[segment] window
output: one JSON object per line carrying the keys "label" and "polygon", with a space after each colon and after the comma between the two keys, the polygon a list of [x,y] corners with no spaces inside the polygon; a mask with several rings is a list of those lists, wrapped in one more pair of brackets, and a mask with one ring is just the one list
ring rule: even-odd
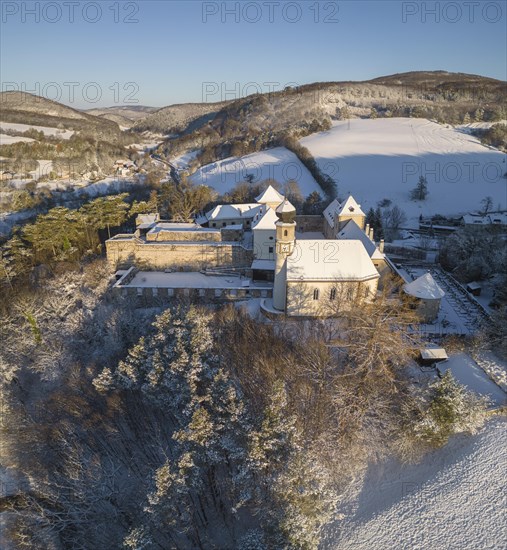
{"label": "window", "polygon": [[284,230],[284,236],[288,236],[288,230]]}
{"label": "window", "polygon": [[214,227],[216,227],[216,223],[214,221],[212,225]]}
{"label": "window", "polygon": [[364,297],[367,298],[368,298],[369,294],[369,287],[366,286],[364,289]]}
{"label": "window", "polygon": [[319,289],[315,288],[317,289],[314,289],[313,294],[313,298],[314,300],[318,300],[319,298]]}
{"label": "window", "polygon": [[226,222],[223,222],[222,225],[224,227],[226,227]]}
{"label": "window", "polygon": [[273,240],[273,236],[271,236],[270,235],[269,240]]}
{"label": "window", "polygon": [[274,247],[270,246],[269,249],[269,254],[272,254],[274,250]]}
{"label": "window", "polygon": [[330,291],[330,300],[335,300],[336,298],[336,288],[332,287]]}

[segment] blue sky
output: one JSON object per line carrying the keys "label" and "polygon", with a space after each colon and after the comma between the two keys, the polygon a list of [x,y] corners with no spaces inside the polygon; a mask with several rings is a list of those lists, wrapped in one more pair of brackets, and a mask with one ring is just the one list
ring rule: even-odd
{"label": "blue sky", "polygon": [[213,2],[160,0],[73,2],[1,0],[0,75],[2,89],[21,89],[38,93],[78,108],[89,108],[129,103],[156,106],[193,101],[219,101],[258,91],[283,88],[286,84],[300,84],[319,81],[362,80],[399,72],[437,69],[478,74],[507,80],[507,2],[457,2],[305,1]]}

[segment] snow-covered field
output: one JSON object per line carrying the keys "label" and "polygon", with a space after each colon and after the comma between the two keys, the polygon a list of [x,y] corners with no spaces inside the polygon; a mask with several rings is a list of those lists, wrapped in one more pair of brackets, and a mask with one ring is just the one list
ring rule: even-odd
{"label": "snow-covered field", "polygon": [[[492,196],[494,207],[507,208],[507,179],[502,176],[507,172],[506,155],[494,149],[482,145],[477,139],[458,130],[423,119],[392,118],[388,119],[357,119],[335,122],[331,130],[314,134],[300,140],[301,144],[310,150],[321,169],[338,181],[338,189],[340,197],[346,197],[350,191],[366,211],[386,197],[403,209],[412,222],[421,214],[425,216],[435,214],[454,215],[480,209],[482,198]],[[428,182],[429,195],[425,201],[410,201],[410,192],[418,181],[420,175],[424,175]]]}
{"label": "snow-covered field", "polygon": [[191,160],[192,160],[199,154],[200,150],[196,150],[182,154],[170,159],[171,164],[172,164],[179,170],[186,170]]}
{"label": "snow-covered field", "polygon": [[0,133],[0,146],[3,145],[9,145],[14,143],[23,142],[27,142],[25,143],[36,141],[31,138],[25,137],[11,136],[6,134]]}
{"label": "snow-covered field", "polygon": [[[75,132],[71,130],[61,130],[57,128],[41,126],[29,125],[18,123],[0,122],[0,128],[7,130],[13,130],[21,132],[24,132],[30,129],[34,129],[38,131],[42,131],[45,136],[56,136],[61,139],[69,139]],[[26,141],[22,138],[15,137],[14,139],[17,141]]]}
{"label": "snow-covered field", "polygon": [[363,479],[357,481],[341,511],[346,516],[330,526],[321,548],[327,550],[494,550],[506,547],[507,525],[505,486],[507,479],[507,426],[504,418],[499,417],[489,421],[482,433],[472,437],[455,436],[446,447],[427,455],[419,465],[402,465],[395,461],[370,466]]}
{"label": "snow-covered field", "polygon": [[254,181],[258,182],[268,179],[274,179],[282,185],[292,179],[298,182],[302,194],[305,198],[315,190],[323,196],[323,192],[310,173],[292,152],[282,147],[275,148],[241,157],[232,157],[204,166],[197,171],[190,178],[193,183],[210,186],[220,193],[225,193],[241,182],[251,173],[254,177]]}

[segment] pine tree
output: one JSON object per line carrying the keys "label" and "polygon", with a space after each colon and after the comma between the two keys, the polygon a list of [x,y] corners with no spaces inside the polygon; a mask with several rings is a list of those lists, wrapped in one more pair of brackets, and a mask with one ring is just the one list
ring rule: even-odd
{"label": "pine tree", "polygon": [[469,391],[455,380],[450,369],[433,385],[433,394],[430,403],[416,429],[418,437],[432,444],[439,445],[445,444],[452,434],[466,431],[473,434],[481,426],[486,416],[487,398],[479,398]]}
{"label": "pine tree", "polygon": [[416,186],[411,192],[411,199],[414,200],[422,201],[426,199],[429,192],[427,188],[427,181],[424,176],[420,176],[420,177]]}

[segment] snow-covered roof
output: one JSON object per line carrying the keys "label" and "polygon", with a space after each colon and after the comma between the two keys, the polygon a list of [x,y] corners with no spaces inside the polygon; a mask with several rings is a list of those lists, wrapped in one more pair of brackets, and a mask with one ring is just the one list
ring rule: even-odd
{"label": "snow-covered roof", "polygon": [[207,220],[215,220],[240,218],[245,219],[254,217],[262,208],[262,205],[255,203],[248,203],[244,204],[232,204],[218,205],[210,211],[206,213]]}
{"label": "snow-covered roof", "polygon": [[357,240],[297,240],[293,254],[287,259],[287,281],[294,281],[313,280],[360,281],[367,280],[380,277],[361,241]]}
{"label": "snow-covered roof", "polygon": [[490,219],[492,224],[494,224],[507,225],[507,213],[503,212],[504,213],[490,213],[489,216]]}
{"label": "snow-covered roof", "polygon": [[448,359],[448,356],[444,348],[426,348],[420,350],[420,355],[423,360],[427,360],[440,361]]}
{"label": "snow-covered roof", "polygon": [[270,185],[255,199],[259,203],[265,204],[267,203],[282,202],[284,198],[275,188]]}
{"label": "snow-covered roof", "polygon": [[361,210],[360,206],[352,196],[353,195],[349,195],[349,197],[342,203],[340,208],[338,212],[339,215],[364,215],[363,211]]}
{"label": "snow-covered roof", "polygon": [[148,233],[154,233],[162,231],[204,231],[208,232],[213,231],[219,231],[214,229],[204,228],[199,225],[195,223],[177,222],[158,222]]}
{"label": "snow-covered roof", "polygon": [[147,213],[143,214],[138,214],[136,220],[136,224],[142,224],[151,223],[155,222],[159,220],[159,214],[157,213]]}
{"label": "snow-covered roof", "polygon": [[274,272],[275,266],[275,262],[274,260],[262,259],[257,259],[252,262],[251,269],[266,270],[273,270]]}
{"label": "snow-covered roof", "polygon": [[360,240],[363,244],[370,258],[375,259],[381,259],[385,257],[378,249],[376,245],[357,224],[354,220],[348,220],[337,235],[337,238],[341,240]]}
{"label": "snow-covered roof", "polygon": [[481,283],[473,281],[474,282],[469,282],[466,286],[467,289],[474,290],[478,290],[482,288],[482,287]]}
{"label": "snow-covered roof", "polygon": [[282,203],[277,207],[275,211],[280,214],[287,213],[291,213],[296,211],[296,209],[290,202],[287,198],[284,198]]}
{"label": "snow-covered roof", "polygon": [[335,198],[326,208],[323,213],[324,217],[331,227],[334,227],[334,216],[335,212],[339,209],[340,205],[339,201]]}
{"label": "snow-covered roof", "polygon": [[230,224],[232,225],[228,225],[225,229],[230,230],[241,230],[243,229],[243,225],[241,224]]}
{"label": "snow-covered roof", "polygon": [[445,293],[434,280],[430,272],[426,273],[410,283],[405,284],[403,288],[406,293],[417,298],[424,299],[439,299],[443,297]]}
{"label": "snow-covered roof", "polygon": [[275,224],[278,218],[274,210],[268,207],[267,209],[257,220],[252,226],[253,230],[265,229],[269,229],[276,230]]}
{"label": "snow-covered roof", "polygon": [[489,217],[487,216],[479,215],[467,214],[463,216],[463,220],[466,225],[488,225],[491,223]]}

